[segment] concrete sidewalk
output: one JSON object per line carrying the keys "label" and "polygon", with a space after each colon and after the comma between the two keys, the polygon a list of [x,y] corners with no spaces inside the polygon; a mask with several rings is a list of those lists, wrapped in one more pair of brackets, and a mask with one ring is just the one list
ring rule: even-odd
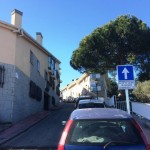
{"label": "concrete sidewalk", "polygon": [[31,127],[40,121],[48,116],[50,112],[47,111],[43,111],[32,115],[28,117],[22,121],[14,125],[0,133],[0,144],[2,144],[15,137],[20,134],[24,132]]}
{"label": "concrete sidewalk", "polygon": [[61,103],[58,105],[50,108],[50,111],[42,111],[34,114],[26,118],[20,122],[11,126],[8,124],[1,124],[0,127],[1,128],[0,135],[0,145],[15,137],[20,134],[24,132],[36,124],[40,121],[44,119],[49,115],[51,111],[54,111],[59,109],[64,105]]}

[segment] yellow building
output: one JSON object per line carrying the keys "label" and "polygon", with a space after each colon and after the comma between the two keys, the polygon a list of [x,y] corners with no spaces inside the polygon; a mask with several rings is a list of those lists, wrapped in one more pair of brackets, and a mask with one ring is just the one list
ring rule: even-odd
{"label": "yellow building", "polygon": [[23,13],[16,9],[11,12],[11,24],[7,23],[3,21],[0,21],[0,122],[17,122],[31,114],[44,110],[49,110],[52,105],[58,103],[60,91],[59,92],[60,84],[60,70],[59,66],[61,62],[53,55],[49,51],[43,47],[42,42],[43,38],[41,33],[39,32],[36,33],[36,39],[30,36],[22,27],[22,19]]}
{"label": "yellow building", "polygon": [[90,95],[95,97],[96,98],[102,98],[106,99],[107,97],[107,85],[105,79],[105,75],[95,74],[90,74],[84,73],[81,77],[75,80],[74,80],[69,84],[62,89],[61,92],[62,99],[67,100],[69,97],[76,98],[83,95]]}

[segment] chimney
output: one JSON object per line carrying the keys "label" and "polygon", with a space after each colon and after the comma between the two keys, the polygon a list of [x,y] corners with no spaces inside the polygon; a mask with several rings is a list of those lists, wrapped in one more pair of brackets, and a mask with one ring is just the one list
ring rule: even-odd
{"label": "chimney", "polygon": [[36,41],[41,45],[42,45],[42,41],[43,37],[41,33],[42,32],[37,32],[36,35]]}
{"label": "chimney", "polygon": [[11,24],[17,26],[15,27],[21,28],[22,26],[22,17],[23,13],[20,11],[16,9],[14,9],[11,13]]}

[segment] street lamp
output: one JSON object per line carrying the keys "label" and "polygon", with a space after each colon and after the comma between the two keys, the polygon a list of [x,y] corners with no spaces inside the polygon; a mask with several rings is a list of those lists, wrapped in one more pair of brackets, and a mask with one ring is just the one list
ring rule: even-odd
{"label": "street lamp", "polygon": [[96,88],[97,98],[98,100],[98,87],[97,89],[98,85],[98,79],[95,79]]}

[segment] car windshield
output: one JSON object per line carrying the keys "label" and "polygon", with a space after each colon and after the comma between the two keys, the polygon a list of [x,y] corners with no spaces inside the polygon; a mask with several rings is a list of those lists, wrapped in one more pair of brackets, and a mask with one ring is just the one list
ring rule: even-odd
{"label": "car windshield", "polygon": [[79,109],[84,108],[104,108],[104,104],[102,103],[82,103],[81,105],[80,103],[78,107]]}
{"label": "car windshield", "polygon": [[133,144],[137,145],[143,143],[143,142],[138,132],[135,128],[130,120],[120,120],[116,119],[118,120],[79,120],[75,121],[72,127],[68,137],[67,140],[67,144],[84,145],[94,145],[92,144],[96,145],[96,144],[100,145],[104,145],[109,142],[114,141],[124,141],[123,143],[117,142],[119,143],[116,142],[116,144],[122,145],[128,145],[132,143]]}

